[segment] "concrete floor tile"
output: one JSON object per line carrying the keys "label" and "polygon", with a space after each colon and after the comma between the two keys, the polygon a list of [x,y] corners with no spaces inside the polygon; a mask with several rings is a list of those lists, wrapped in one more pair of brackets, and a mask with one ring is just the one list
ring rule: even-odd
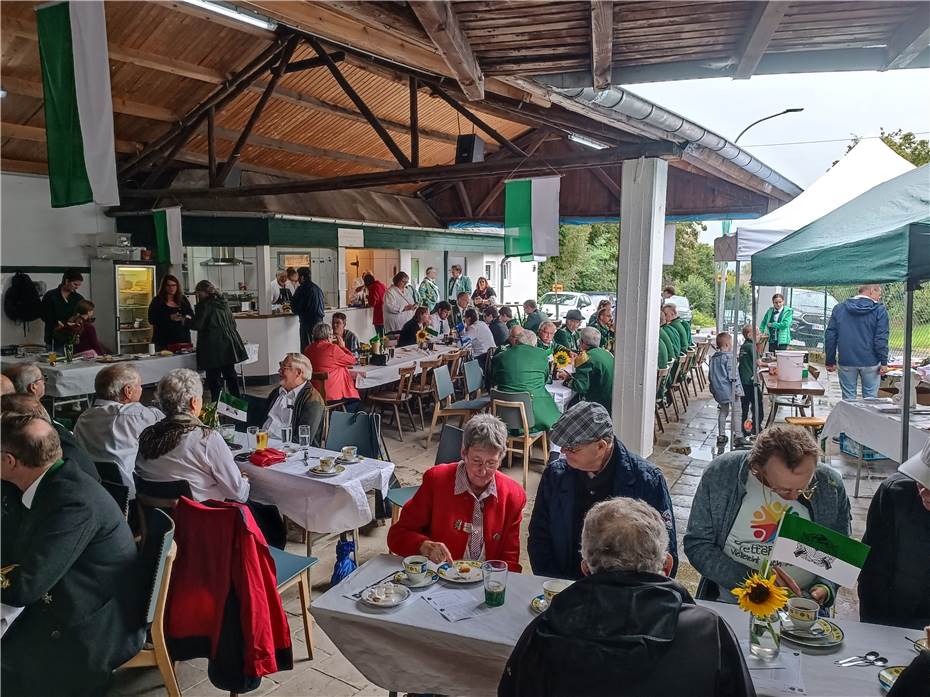
{"label": "concrete floor tile", "polygon": [[[311,695],[323,697],[350,697],[358,692],[359,688],[312,668],[310,668],[293,675],[279,685],[270,693],[276,697],[306,697]],[[386,694],[382,690],[382,695]]]}

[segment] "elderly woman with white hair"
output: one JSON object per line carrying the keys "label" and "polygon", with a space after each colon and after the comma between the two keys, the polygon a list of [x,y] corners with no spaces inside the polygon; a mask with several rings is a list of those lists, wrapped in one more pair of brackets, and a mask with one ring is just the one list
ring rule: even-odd
{"label": "elderly woman with white hair", "polygon": [[548,430],[558,420],[560,413],[551,394],[546,389],[546,385],[551,375],[548,355],[545,350],[537,347],[537,337],[535,333],[524,328],[511,337],[513,344],[511,348],[497,353],[492,361],[491,382],[495,389],[507,392],[528,392],[531,396],[533,404],[534,430]]}
{"label": "elderly woman with white hair", "polygon": [[713,695],[727,697],[754,695],[754,689],[736,637],[724,620],[711,610],[697,605],[685,588],[668,577],[673,565],[667,528],[659,512],[643,501],[620,496],[595,504],[585,517],[581,539],[583,577],[554,596],[547,611],[531,622],[517,643],[506,666],[498,689],[499,696],[544,694],[556,696],[603,695]]}
{"label": "elderly woman with white hair", "polygon": [[499,470],[506,446],[507,432],[505,424],[495,416],[482,413],[465,423],[460,462],[436,465],[424,473],[422,484],[414,496],[403,508],[399,521],[388,530],[388,547],[392,553],[402,556],[421,554],[436,563],[464,560],[503,560],[512,571],[520,571],[520,528],[526,495],[522,487]]}

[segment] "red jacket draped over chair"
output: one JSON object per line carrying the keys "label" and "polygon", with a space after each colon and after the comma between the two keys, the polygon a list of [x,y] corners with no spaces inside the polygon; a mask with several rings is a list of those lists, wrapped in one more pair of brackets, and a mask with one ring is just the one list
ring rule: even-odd
{"label": "red jacket draped over chair", "polygon": [[[470,492],[454,495],[456,474],[458,463],[435,465],[424,473],[422,484],[413,498],[404,505],[399,521],[389,528],[387,541],[390,551],[401,556],[419,555],[422,543],[427,540],[445,543],[454,559],[463,559],[469,537],[462,524],[472,521],[474,499]],[[504,560],[511,571],[520,572],[520,528],[526,495],[522,487],[504,474],[495,472],[496,496],[485,499],[483,511],[484,555],[486,560]]]}
{"label": "red jacket draped over chair", "polygon": [[325,372],[329,374],[324,386],[321,380],[312,380],[313,386],[324,395],[327,402],[345,399],[359,399],[360,395],[355,385],[354,377],[346,369],[356,364],[356,358],[352,352],[326,340],[312,341],[303,351],[311,363],[315,372]]}

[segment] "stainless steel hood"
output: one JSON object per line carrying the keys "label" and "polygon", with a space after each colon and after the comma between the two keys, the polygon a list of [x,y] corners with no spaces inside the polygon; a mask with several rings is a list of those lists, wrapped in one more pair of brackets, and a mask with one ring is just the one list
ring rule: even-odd
{"label": "stainless steel hood", "polygon": [[234,248],[230,247],[215,247],[210,249],[212,255],[210,259],[201,262],[201,266],[229,266],[252,265],[252,262],[235,257],[234,252]]}

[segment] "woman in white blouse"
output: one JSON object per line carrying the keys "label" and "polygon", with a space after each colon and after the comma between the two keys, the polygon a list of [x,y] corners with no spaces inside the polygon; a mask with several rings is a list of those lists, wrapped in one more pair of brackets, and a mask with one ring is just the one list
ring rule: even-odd
{"label": "woman in white blouse", "polygon": [[465,325],[463,336],[471,339],[472,343],[472,356],[477,359],[482,357],[486,354],[487,350],[496,346],[493,335],[488,325],[484,322],[478,320],[477,311],[473,308],[469,308],[463,312],[463,321]]}
{"label": "woman in white blouse", "polygon": [[404,272],[399,272],[393,277],[391,287],[387,290],[384,300],[384,333],[399,332],[407,321],[412,318],[417,305],[413,290],[409,285],[409,276]]}

